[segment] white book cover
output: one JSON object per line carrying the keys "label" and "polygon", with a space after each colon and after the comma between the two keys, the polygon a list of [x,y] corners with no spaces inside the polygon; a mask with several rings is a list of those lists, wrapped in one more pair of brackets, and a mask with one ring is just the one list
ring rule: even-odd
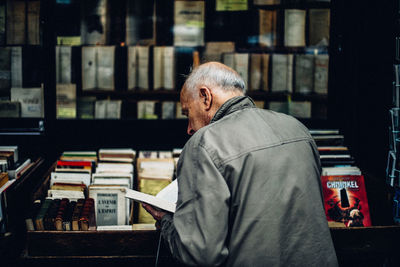
{"label": "white book cover", "polygon": [[163,74],[163,66],[164,66],[163,62],[164,56],[163,58],[164,47],[159,46],[155,46],[153,52],[153,86],[154,90],[162,89],[164,85],[163,84],[164,79]]}
{"label": "white book cover", "polygon": [[156,179],[167,179],[172,180],[173,175],[174,171],[174,163],[172,159],[169,160],[165,159],[150,159],[146,160],[141,160],[139,164],[138,174],[139,178]]}
{"label": "white book cover", "polygon": [[121,179],[127,180],[129,181],[128,185],[130,189],[133,185],[133,174],[131,173],[124,173],[116,172],[114,173],[96,173],[92,175],[92,179],[93,183],[96,179],[110,179],[108,180]]}
{"label": "white book cover", "polygon": [[162,57],[163,57],[162,61],[163,81],[163,88],[169,90],[174,90],[175,88],[175,48],[172,46],[166,46],[168,47],[164,47]]}
{"label": "white book cover", "polygon": [[122,186],[128,188],[132,188],[129,178],[106,178],[102,177],[96,178],[96,176],[93,180],[92,186],[93,185],[115,185]]}
{"label": "white book cover", "polygon": [[137,46],[138,52],[138,77],[137,86],[141,89],[149,90],[149,74],[150,68],[149,70],[150,60],[150,47],[148,46],[139,46],[138,48]]}
{"label": "white book cover", "polygon": [[133,164],[127,163],[98,163],[96,170],[96,173],[110,173],[108,172],[117,173],[125,173],[129,174],[133,173],[134,167],[133,169]]}
{"label": "white book cover", "polygon": [[115,89],[114,71],[115,61],[115,46],[97,46],[97,63],[96,68],[97,66],[96,72],[97,70],[96,79],[97,77],[96,83],[98,89],[107,90],[111,90],[111,91]]}
{"label": "white book cover", "polygon": [[118,186],[113,186],[91,185],[89,188],[89,197],[94,199],[96,211],[96,222],[97,226],[114,225],[126,225],[129,220],[129,200],[124,197],[128,189],[124,187]]}
{"label": "white book cover", "polygon": [[169,212],[174,213],[176,209],[176,204],[178,196],[178,187],[177,180],[175,180],[163,189],[155,196],[144,193],[134,190],[129,190],[131,189],[126,190],[126,194],[125,197],[131,199],[138,202],[145,203],[149,204],[156,208],[164,210]]}
{"label": "white book cover", "polygon": [[128,64],[127,70],[128,86],[128,90],[132,90],[136,88],[138,85],[138,47],[134,46],[129,46],[128,49]]}
{"label": "white book cover", "polygon": [[50,182],[50,186],[51,186],[56,182],[64,182],[68,181],[75,182],[81,182],[88,186],[91,184],[91,174],[87,173],[80,173],[52,172],[51,175]]}
{"label": "white book cover", "polygon": [[44,109],[43,88],[11,88],[11,101],[17,101],[21,103],[21,117],[34,118],[43,118],[44,114]]}
{"label": "white book cover", "polygon": [[298,9],[285,9],[285,15],[284,20],[285,18],[284,41],[284,45],[291,47],[301,46],[305,46],[305,27],[306,11]]}
{"label": "white book cover", "polygon": [[96,51],[97,51],[96,47],[82,47],[82,90],[92,90],[96,89],[97,85],[96,70],[97,63],[96,56]]}

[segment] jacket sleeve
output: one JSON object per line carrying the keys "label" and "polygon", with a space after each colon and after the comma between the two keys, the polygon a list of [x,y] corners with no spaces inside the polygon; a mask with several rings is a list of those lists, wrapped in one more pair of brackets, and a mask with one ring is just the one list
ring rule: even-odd
{"label": "jacket sleeve", "polygon": [[174,258],[188,265],[197,265],[204,266],[219,265],[223,263],[228,255],[228,250],[226,246],[226,241],[228,230],[228,221],[230,192],[225,180],[217,168],[210,156],[202,146],[188,147],[184,151],[179,161],[177,177],[178,181],[178,199],[176,212],[172,215],[168,215],[164,216],[161,222],[162,226],[162,234],[169,247]]}

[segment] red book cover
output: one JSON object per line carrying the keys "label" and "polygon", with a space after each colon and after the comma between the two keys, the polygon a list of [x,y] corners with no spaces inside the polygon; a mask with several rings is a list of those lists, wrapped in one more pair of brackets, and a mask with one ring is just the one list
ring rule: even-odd
{"label": "red book cover", "polygon": [[321,176],[322,182],[323,192],[325,207],[325,211],[328,221],[341,222],[348,227],[354,227],[371,226],[371,222],[367,197],[363,175],[345,175],[341,176]]}
{"label": "red book cover", "polygon": [[90,166],[91,168],[92,164],[93,163],[86,161],[63,161],[59,160],[58,162],[57,160],[57,166]]}

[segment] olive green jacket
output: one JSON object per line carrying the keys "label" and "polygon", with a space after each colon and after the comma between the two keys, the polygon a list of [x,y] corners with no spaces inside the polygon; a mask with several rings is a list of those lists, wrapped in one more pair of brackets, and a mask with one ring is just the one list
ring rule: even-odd
{"label": "olive green jacket", "polygon": [[180,157],[177,170],[178,188],[178,200],[175,215],[165,215],[161,221],[162,235],[175,258],[188,265],[213,266],[337,266],[337,260],[324,211],[320,175],[319,155],[314,142],[307,129],[293,117],[270,111],[256,108],[252,100],[247,97],[235,97],[224,103],[215,115],[210,124],[197,131],[186,144]]}

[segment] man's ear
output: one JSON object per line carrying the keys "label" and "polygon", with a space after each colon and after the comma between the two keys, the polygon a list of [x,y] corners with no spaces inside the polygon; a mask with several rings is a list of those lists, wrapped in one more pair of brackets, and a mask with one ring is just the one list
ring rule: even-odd
{"label": "man's ear", "polygon": [[201,87],[199,91],[199,96],[201,100],[202,103],[207,111],[211,109],[213,98],[213,96],[210,89],[206,87]]}

